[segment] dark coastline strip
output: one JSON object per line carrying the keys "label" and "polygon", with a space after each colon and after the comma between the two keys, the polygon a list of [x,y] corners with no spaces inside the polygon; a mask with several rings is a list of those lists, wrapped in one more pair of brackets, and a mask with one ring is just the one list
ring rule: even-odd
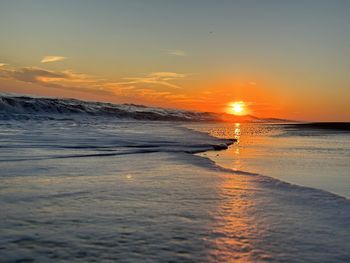
{"label": "dark coastline strip", "polygon": [[318,129],[333,130],[346,131],[350,131],[350,122],[318,122],[316,123],[305,123],[289,124],[285,124],[285,127],[287,128],[291,128],[310,129]]}

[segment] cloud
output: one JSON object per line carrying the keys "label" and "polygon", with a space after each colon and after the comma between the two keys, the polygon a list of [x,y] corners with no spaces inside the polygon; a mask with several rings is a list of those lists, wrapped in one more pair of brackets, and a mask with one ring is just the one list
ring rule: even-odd
{"label": "cloud", "polygon": [[[96,76],[79,73],[69,70],[57,71],[34,67],[15,68],[8,66],[4,66],[0,68],[0,78],[35,84],[51,89],[57,89],[83,92],[91,94],[104,96],[114,100],[126,102],[149,103],[147,104],[161,105],[165,103],[185,103],[194,102],[193,98],[180,93],[181,87],[172,82],[186,78],[189,75],[172,72],[155,72],[147,74],[142,77],[129,78],[125,78],[126,82],[118,82],[100,78]],[[164,86],[171,89],[165,90]]]}
{"label": "cloud", "polygon": [[185,78],[186,76],[186,74],[181,74],[173,72],[155,72],[150,74],[149,75],[149,76],[163,78],[171,79],[180,78]]}
{"label": "cloud", "polygon": [[143,77],[138,77],[126,78],[124,79],[128,81],[123,82],[119,82],[118,84],[123,85],[128,85],[135,84],[133,85],[142,84],[149,84],[163,86],[175,89],[181,89],[181,87],[171,82],[172,81],[185,78],[188,75],[172,72],[155,72],[146,75]]}
{"label": "cloud", "polygon": [[110,95],[115,93],[108,90],[101,88],[99,80],[88,77],[83,74],[78,74],[71,71],[53,71],[40,68],[36,67],[28,67],[20,68],[16,69],[7,67],[2,67],[0,70],[0,77],[13,80],[25,82],[27,83],[38,84],[44,87],[75,91],[87,92],[88,93],[101,94]]}
{"label": "cloud", "polygon": [[180,56],[183,57],[187,55],[185,51],[181,50],[174,50],[170,49],[172,50],[165,50],[168,54],[176,56]]}
{"label": "cloud", "polygon": [[34,67],[25,67],[27,68],[23,68],[16,70],[10,71],[10,75],[12,75],[14,79],[26,82],[31,82],[36,83],[34,82],[39,82],[40,77],[44,78],[53,79],[62,79],[66,77],[67,76],[63,73],[51,71],[46,70]]}
{"label": "cloud", "polygon": [[41,61],[41,63],[47,63],[61,61],[67,59],[66,57],[60,56],[45,56]]}
{"label": "cloud", "polygon": [[8,64],[2,63],[0,63],[0,67],[6,66]]}

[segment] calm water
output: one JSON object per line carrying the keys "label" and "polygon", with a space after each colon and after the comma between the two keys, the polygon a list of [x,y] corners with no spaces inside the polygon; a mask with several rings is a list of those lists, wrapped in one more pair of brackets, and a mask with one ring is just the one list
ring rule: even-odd
{"label": "calm water", "polygon": [[[346,199],[320,190],[292,185],[264,176],[224,169],[209,159],[194,155],[189,152],[208,150],[228,142],[184,128],[177,124],[164,122],[123,122],[100,118],[88,118],[76,120],[52,120],[0,121],[0,262],[318,262],[350,262],[350,202]],[[210,128],[213,134],[231,137],[232,132],[240,137],[240,143],[231,147],[226,151],[215,152],[212,157],[235,170],[258,171],[260,175],[274,170],[278,175],[278,167],[272,169],[272,163],[280,163],[280,172],[288,170],[275,157],[283,152],[278,144],[269,148],[268,140],[291,140],[289,136],[263,128],[248,128],[253,134],[246,137],[242,125],[241,136],[234,126],[210,126],[202,124],[199,128],[204,130]],[[300,141],[300,147],[306,145]]]}
{"label": "calm water", "polygon": [[226,151],[218,153],[205,153],[201,156],[207,156],[214,160],[217,164],[231,169],[266,175],[288,182],[296,184],[325,190],[350,198],[350,133],[337,131],[288,128],[285,128],[289,126],[270,124],[209,124],[204,127],[203,125],[193,126],[192,127],[202,131],[209,132],[211,135],[222,138],[235,138],[239,140]]}

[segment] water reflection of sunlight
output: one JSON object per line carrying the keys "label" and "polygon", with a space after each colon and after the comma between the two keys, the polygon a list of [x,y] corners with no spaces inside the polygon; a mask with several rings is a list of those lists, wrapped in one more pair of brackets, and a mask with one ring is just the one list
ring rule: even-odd
{"label": "water reflection of sunlight", "polygon": [[240,125],[240,123],[235,123],[234,136],[234,137],[237,141],[236,145],[237,144],[239,144],[241,132]]}
{"label": "water reflection of sunlight", "polygon": [[256,221],[253,216],[256,204],[253,197],[254,197],[255,188],[252,182],[248,179],[237,175],[225,174],[221,185],[219,185],[220,203],[215,214],[215,224],[212,233],[214,241],[214,249],[210,253],[210,261],[215,262],[252,262],[257,250],[254,246],[255,241],[261,234],[257,228]]}
{"label": "water reflection of sunlight", "polygon": [[235,156],[234,155],[233,161],[233,165],[232,169],[236,171],[241,169],[240,151],[240,145],[241,129],[241,124],[239,123],[235,123],[234,127],[234,137],[237,141],[233,146],[233,152]]}
{"label": "water reflection of sunlight", "polygon": [[[258,192],[256,182],[253,177],[234,174],[220,174],[221,181],[218,187],[219,200],[216,209],[213,213],[215,222],[212,227],[212,235],[209,240],[213,240],[213,248],[209,252],[209,262],[262,262],[271,261],[271,256],[269,252],[263,251],[259,248],[268,228],[261,224],[261,218],[258,217],[259,202],[262,202],[257,198]],[[236,123],[231,124],[212,126],[208,130],[211,135],[221,138],[234,138],[238,141],[230,146],[228,150],[221,152],[219,157],[216,152],[207,153],[207,156],[215,161],[218,165],[235,170],[254,172],[250,163],[257,155],[264,154],[263,149],[256,148],[255,145],[265,143],[266,137],[264,134],[269,134],[266,128],[257,124]]]}

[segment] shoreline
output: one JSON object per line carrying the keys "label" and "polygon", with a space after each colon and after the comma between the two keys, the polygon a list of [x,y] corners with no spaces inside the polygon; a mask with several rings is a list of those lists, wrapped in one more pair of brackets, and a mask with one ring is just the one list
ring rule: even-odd
{"label": "shoreline", "polygon": [[[225,147],[218,149],[200,151],[194,152],[190,152],[197,156],[210,160],[217,168],[224,172],[229,172],[235,174],[245,175],[250,176],[257,176],[268,179],[267,181],[276,181],[273,183],[284,184],[294,187],[307,189],[317,191],[343,199],[350,201],[350,197],[339,193],[324,189],[306,185],[301,183],[297,183],[281,179],[277,177],[270,175],[264,174],[257,172],[253,172],[241,170],[235,170],[227,166],[223,165],[216,161],[214,157],[219,158],[217,152],[229,150],[230,146],[234,145],[237,141],[237,139],[231,139],[233,143],[230,143]],[[217,139],[222,140],[222,138],[217,137],[207,132],[199,131],[195,129],[189,128],[197,132],[208,134],[210,136]],[[309,128],[309,124],[305,124],[305,128]],[[350,123],[344,123],[347,124],[350,126]]]}

